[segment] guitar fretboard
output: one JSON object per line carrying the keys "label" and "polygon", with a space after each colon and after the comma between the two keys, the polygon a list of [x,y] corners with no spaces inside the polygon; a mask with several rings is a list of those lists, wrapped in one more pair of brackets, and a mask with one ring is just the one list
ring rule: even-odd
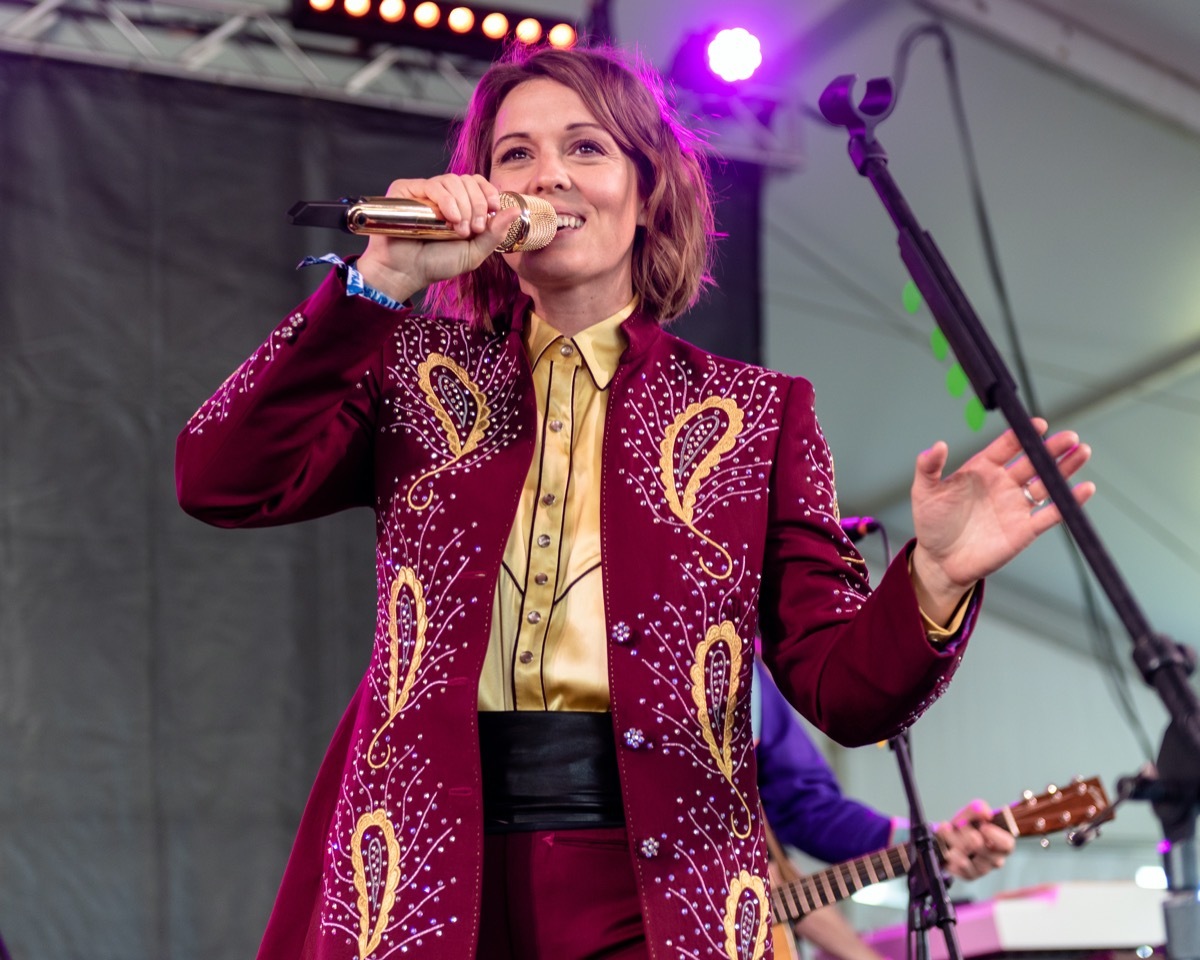
{"label": "guitar fretboard", "polygon": [[908,844],[899,844],[856,859],[835,865],[795,881],[779,884],[771,889],[771,910],[776,923],[794,922],[821,907],[833,904],[872,884],[892,879],[906,874],[913,863],[913,853]]}
{"label": "guitar fretboard", "polygon": [[[770,894],[772,914],[776,923],[796,922],[820,907],[831,905],[870,885],[906,874],[913,864],[914,850],[909,844],[898,844],[797,879],[773,885]],[[1051,784],[1045,793],[1036,797],[1027,792],[1022,800],[996,812],[989,818],[990,822],[1007,830],[1014,837],[1043,834],[1065,829],[1082,817],[1090,819],[1109,806],[1107,796],[1098,778],[1086,780],[1076,778],[1063,790]],[[934,834],[939,855],[944,858],[947,852],[946,842]]]}

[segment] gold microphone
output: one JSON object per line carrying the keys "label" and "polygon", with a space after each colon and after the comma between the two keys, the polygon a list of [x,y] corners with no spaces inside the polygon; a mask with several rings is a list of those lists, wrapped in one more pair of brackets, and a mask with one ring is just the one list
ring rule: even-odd
{"label": "gold microphone", "polygon": [[[410,239],[433,240],[463,240],[430,204],[412,199],[381,197],[357,197],[331,201],[298,201],[287,213],[293,225],[334,228],[358,235],[379,234]],[[550,243],[556,233],[557,215],[550,203],[544,199],[504,191],[500,196],[500,209],[515,207],[521,212],[496,250],[503,253],[540,250]]]}

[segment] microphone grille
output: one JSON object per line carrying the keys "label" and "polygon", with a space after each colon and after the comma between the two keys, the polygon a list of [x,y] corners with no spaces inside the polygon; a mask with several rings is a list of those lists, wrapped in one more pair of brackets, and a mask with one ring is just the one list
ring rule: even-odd
{"label": "microphone grille", "polygon": [[500,198],[500,209],[516,206],[520,208],[521,215],[512,225],[500,245],[496,248],[498,252],[517,252],[539,250],[548,245],[554,237],[557,229],[557,214],[549,202],[540,198],[505,191]]}

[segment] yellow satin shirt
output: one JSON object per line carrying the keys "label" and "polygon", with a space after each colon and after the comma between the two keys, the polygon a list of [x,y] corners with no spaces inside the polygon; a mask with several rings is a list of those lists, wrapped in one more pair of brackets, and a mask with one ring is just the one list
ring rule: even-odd
{"label": "yellow satin shirt", "polygon": [[535,314],[531,314],[524,335],[537,400],[537,436],[534,455],[507,544],[494,598],[491,633],[479,689],[478,707],[485,711],[522,709],[608,711],[609,697],[600,529],[600,471],[609,386],[627,342],[619,327],[637,305],[636,295],[620,312],[567,339]]}

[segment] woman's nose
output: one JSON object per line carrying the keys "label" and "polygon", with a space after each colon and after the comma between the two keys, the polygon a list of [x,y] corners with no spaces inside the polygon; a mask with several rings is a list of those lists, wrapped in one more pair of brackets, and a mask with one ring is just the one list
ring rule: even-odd
{"label": "woman's nose", "polygon": [[570,179],[565,165],[559,156],[543,156],[539,160],[535,175],[535,188],[537,193],[568,189],[570,185]]}

